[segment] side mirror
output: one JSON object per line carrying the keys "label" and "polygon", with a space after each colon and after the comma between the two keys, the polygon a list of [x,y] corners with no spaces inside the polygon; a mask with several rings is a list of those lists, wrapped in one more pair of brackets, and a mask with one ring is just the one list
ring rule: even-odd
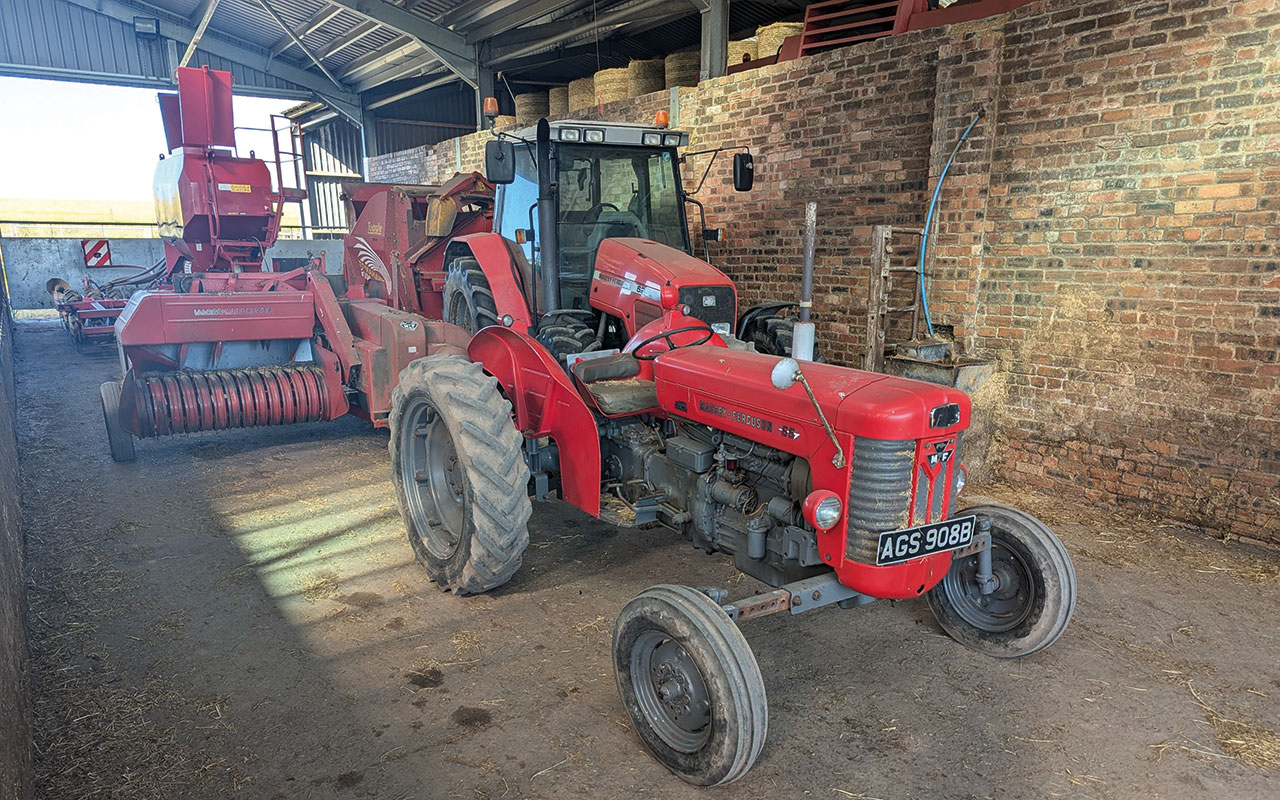
{"label": "side mirror", "polygon": [[703,228],[703,240],[709,242],[725,242],[725,228]]}
{"label": "side mirror", "polygon": [[733,184],[736,191],[743,192],[749,191],[753,188],[754,178],[753,156],[749,153],[736,153],[733,160]]}
{"label": "side mirror", "polygon": [[797,379],[800,368],[798,362],[792,358],[782,358],[771,371],[770,379],[773,386],[780,391],[784,391],[794,385]]}
{"label": "side mirror", "polygon": [[487,179],[494,184],[511,184],[515,178],[515,158],[514,145],[509,141],[496,139],[485,143],[485,171]]}

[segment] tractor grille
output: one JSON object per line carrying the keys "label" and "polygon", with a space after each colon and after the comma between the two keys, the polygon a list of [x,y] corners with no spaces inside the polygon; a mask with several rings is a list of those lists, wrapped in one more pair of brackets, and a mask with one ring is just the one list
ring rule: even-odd
{"label": "tractor grille", "polygon": [[[944,505],[947,498],[952,495],[960,464],[962,434],[957,434],[951,458],[938,471],[932,482],[932,486],[930,490],[928,474],[923,465],[917,465],[917,486],[913,520],[916,525],[934,522],[942,518],[945,510]],[[929,501],[932,492],[932,502]]]}
{"label": "tractor grille", "polygon": [[729,324],[731,332],[735,321],[736,307],[734,288],[727,286],[708,286],[704,287],[682,287],[679,291],[679,301],[690,308],[690,315],[705,322],[709,325]]}
{"label": "tractor grille", "polygon": [[849,526],[845,553],[850,560],[875,564],[879,533],[907,527],[910,519],[913,471],[915,467],[916,440],[880,440],[855,437],[847,517]]}

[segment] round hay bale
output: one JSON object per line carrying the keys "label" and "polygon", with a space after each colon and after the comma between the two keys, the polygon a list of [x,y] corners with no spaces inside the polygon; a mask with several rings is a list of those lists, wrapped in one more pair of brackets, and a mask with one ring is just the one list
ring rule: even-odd
{"label": "round hay bale", "polygon": [[594,76],[590,76],[571,81],[568,88],[569,111],[573,111],[590,108],[596,105],[594,82]]}
{"label": "round hay bale", "polygon": [[665,65],[663,59],[633,60],[628,63],[628,96],[635,97],[663,90],[665,86]]}
{"label": "round hay bale", "polygon": [[803,23],[785,22],[779,22],[759,27],[756,32],[757,48],[756,58],[767,58],[777,55],[785,39],[791,36],[800,34],[803,29]]}
{"label": "round hay bale", "polygon": [[549,100],[548,107],[548,112],[549,116],[563,116],[567,114],[570,108],[568,87],[554,87],[549,90],[548,95]]}
{"label": "round hay bale", "polygon": [[669,54],[664,61],[664,68],[665,88],[671,88],[681,86],[697,86],[700,70],[700,54],[697,50]]}
{"label": "round hay bale", "polygon": [[627,68],[611,68],[598,71],[594,77],[594,89],[597,102],[604,104],[628,98],[629,72]]}
{"label": "round hay bale", "polygon": [[731,41],[728,45],[728,65],[733,66],[750,60],[754,60],[757,56],[757,43],[753,40],[742,40],[738,41]]}
{"label": "round hay bale", "polygon": [[517,118],[512,115],[500,115],[495,118],[494,129],[500,129],[510,127],[517,124]]}
{"label": "round hay bale", "polygon": [[516,117],[518,124],[533,124],[549,114],[549,96],[547,92],[533,92],[516,95],[514,99]]}

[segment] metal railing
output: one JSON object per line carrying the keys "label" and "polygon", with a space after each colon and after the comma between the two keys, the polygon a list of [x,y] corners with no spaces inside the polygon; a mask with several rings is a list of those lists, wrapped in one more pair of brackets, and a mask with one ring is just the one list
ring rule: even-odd
{"label": "metal railing", "polygon": [[[115,222],[69,222],[0,220],[0,238],[121,238],[152,239],[159,238],[157,225],[153,223]],[[303,225],[281,225],[278,239],[305,239]]]}

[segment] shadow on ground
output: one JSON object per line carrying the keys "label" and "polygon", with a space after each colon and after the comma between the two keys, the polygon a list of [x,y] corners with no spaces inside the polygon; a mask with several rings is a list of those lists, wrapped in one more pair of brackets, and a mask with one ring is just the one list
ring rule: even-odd
{"label": "shadow on ground", "polygon": [[55,323],[19,325],[18,374],[24,514],[29,552],[39,787],[42,797],[321,798],[815,797],[832,798],[1274,796],[1278,774],[1277,558],[1125,516],[1063,507],[1043,497],[996,492],[1005,501],[1031,505],[1057,528],[1076,558],[1081,597],[1074,625],[1052,650],[1020,662],[994,662],[947,640],[919,601],[756,621],[745,629],[761,663],[770,700],[770,740],[756,768],[730,790],[697,790],[670,776],[643,752],[621,708],[609,663],[610,626],[625,601],[653,583],[720,584],[742,597],[761,587],[664,531],[618,531],[557,502],[536,508],[524,567],[510,585],[487,597],[458,598],[440,592],[411,560],[390,487],[385,435],[352,418],[329,424],[220,433],[141,442],[136,464],[116,465],[107,456],[96,387],[118,369],[112,359],[78,357]]}

